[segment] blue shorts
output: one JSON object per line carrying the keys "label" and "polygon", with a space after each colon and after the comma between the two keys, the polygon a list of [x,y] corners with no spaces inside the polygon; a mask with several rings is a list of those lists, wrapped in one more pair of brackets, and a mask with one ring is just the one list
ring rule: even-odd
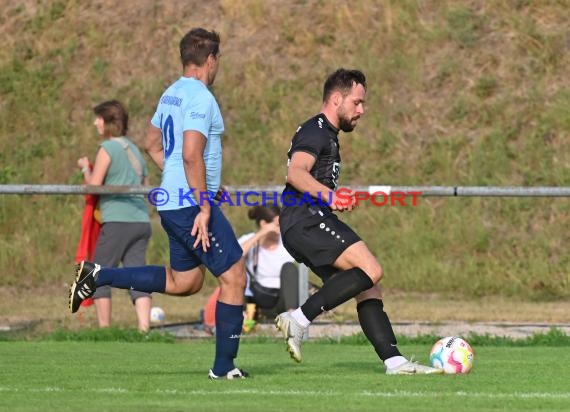
{"label": "blue shorts", "polygon": [[190,235],[196,217],[200,210],[198,206],[193,206],[180,209],[159,211],[162,225],[169,237],[170,259],[170,266],[177,271],[188,271],[203,264],[214,276],[218,277],[224,273],[242,257],[242,249],[237,240],[233,230],[229,222],[223,214],[219,207],[212,206],[209,224],[209,232],[210,246],[207,252],[203,251],[201,243],[197,248],[192,247],[197,237]]}

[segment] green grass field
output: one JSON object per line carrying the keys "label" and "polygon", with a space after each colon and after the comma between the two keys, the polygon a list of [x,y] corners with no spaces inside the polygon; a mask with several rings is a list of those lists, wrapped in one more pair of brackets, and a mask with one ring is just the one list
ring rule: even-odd
{"label": "green grass field", "polygon": [[[523,411],[542,410],[570,410],[570,372],[567,366],[568,350],[566,337],[564,346],[543,346],[487,344],[473,347],[476,353],[473,371],[467,375],[421,376],[386,376],[372,349],[368,345],[349,343],[307,342],[304,347],[304,364],[293,364],[280,340],[243,340],[237,364],[251,373],[254,378],[244,381],[209,381],[206,376],[213,357],[214,343],[209,340],[168,343],[162,342],[16,341],[0,341],[0,410],[11,411],[91,411],[119,410],[124,411],[283,411],[420,411],[443,410],[474,411],[501,410]],[[400,347],[406,355],[415,355],[419,361],[427,362],[430,344],[406,343]]]}

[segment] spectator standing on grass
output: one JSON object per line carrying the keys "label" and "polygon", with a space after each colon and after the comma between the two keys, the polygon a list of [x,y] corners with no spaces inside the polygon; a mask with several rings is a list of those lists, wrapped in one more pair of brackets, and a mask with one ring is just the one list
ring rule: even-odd
{"label": "spectator standing on grass", "polygon": [[[283,193],[284,207],[279,219],[284,246],[296,260],[305,264],[324,281],[322,288],[314,294],[299,308],[292,312],[285,312],[277,316],[276,325],[282,332],[291,356],[296,362],[302,362],[301,345],[305,331],[314,319],[322,313],[332,309],[352,298],[356,298],[359,323],[364,333],[385,365],[387,374],[435,374],[443,371],[406,360],[399,351],[391,323],[383,308],[380,289],[377,284],[383,276],[382,267],[360,237],[333,212],[351,212],[354,206],[351,198],[341,197],[336,193],[341,165],[338,135],[340,131],[351,132],[365,111],[366,81],[364,74],[357,70],[338,69],[327,78],[324,85],[323,100],[320,113],[308,120],[297,129],[288,153],[289,162],[285,189]],[[314,202],[305,202],[306,194],[310,195]],[[330,205],[323,204],[322,199],[331,199]]]}
{"label": "spectator standing on grass", "polygon": [[149,155],[162,171],[161,193],[152,199],[156,201],[167,199],[157,205],[162,225],[169,237],[170,266],[147,266],[135,268],[105,268],[96,263],[84,262],[78,266],[75,281],[70,289],[69,305],[72,312],[76,312],[82,301],[103,285],[183,296],[188,296],[199,292],[203,285],[206,268],[219,280],[220,292],[216,307],[216,347],[214,363],[208,374],[210,379],[226,379],[246,378],[248,374],[233,364],[238,352],[243,320],[243,303],[246,278],[241,249],[230,224],[221,211],[209,198],[208,193],[217,193],[220,188],[222,167],[222,153],[221,138],[224,131],[224,124],[218,104],[208,87],[214,83],[221,59],[219,34],[198,27],[189,31],[180,41],[180,56],[184,74],[164,91],[160,99],[148,130],[145,143]]}
{"label": "spectator standing on grass", "polygon": [[[128,125],[128,112],[119,101],[111,100],[102,103],[94,107],[95,120],[94,124],[99,135],[104,138],[96,155],[92,170],[88,157],[80,157],[76,163],[81,170],[85,183],[89,185],[148,185],[148,171],[146,163],[137,146],[127,137]],[[111,194],[99,196],[100,219],[102,224],[95,248],[94,258],[101,266],[118,267],[121,263],[126,267],[140,266],[145,264],[146,251],[151,231],[148,209],[143,195],[132,195]],[[149,293],[132,289],[128,291],[136,312],[139,330],[145,332],[150,329],[150,311],[152,300]],[[111,288],[108,284],[96,289],[93,297],[95,304],[99,327],[110,327],[112,309]]]}

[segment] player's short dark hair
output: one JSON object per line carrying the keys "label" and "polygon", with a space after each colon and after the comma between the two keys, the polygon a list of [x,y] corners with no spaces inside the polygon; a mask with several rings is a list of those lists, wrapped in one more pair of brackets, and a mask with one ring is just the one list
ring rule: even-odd
{"label": "player's short dark hair", "polygon": [[335,91],[340,91],[343,96],[346,96],[352,88],[354,84],[361,84],[366,91],[366,79],[364,74],[358,70],[349,70],[342,68],[340,68],[328,76],[324,84],[323,95],[323,102],[326,102],[330,96]]}
{"label": "player's short dark hair", "polygon": [[201,67],[206,61],[209,55],[212,54],[217,57],[219,52],[220,38],[219,34],[214,31],[209,31],[202,28],[194,28],[187,33],[181,40],[179,45],[181,62],[184,68],[191,63]]}
{"label": "player's short dark hair", "polygon": [[267,204],[265,205],[257,205],[252,207],[248,212],[248,216],[250,220],[255,220],[258,226],[261,220],[262,220],[268,223],[272,221],[275,217],[280,215],[280,207],[275,204]]}
{"label": "player's short dark hair", "polygon": [[110,100],[99,104],[93,108],[93,111],[96,116],[101,117],[104,121],[104,137],[117,137],[126,136],[128,129],[128,113],[124,106],[118,100]]}

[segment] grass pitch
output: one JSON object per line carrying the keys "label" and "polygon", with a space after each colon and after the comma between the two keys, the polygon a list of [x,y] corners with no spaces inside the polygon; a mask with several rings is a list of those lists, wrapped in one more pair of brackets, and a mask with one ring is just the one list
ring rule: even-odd
{"label": "grass pitch", "polygon": [[[474,368],[469,375],[422,376],[386,376],[370,345],[343,343],[307,342],[304,347],[304,363],[295,365],[289,358],[282,341],[249,341],[245,339],[242,343],[237,365],[253,374],[253,379],[236,381],[209,381],[206,376],[213,358],[214,344],[211,340],[171,343],[141,342],[48,342],[0,341],[0,410],[13,411],[148,411],[335,411],[415,411],[448,410],[475,411],[500,410],[526,411],[539,410],[570,410],[570,371],[562,360],[568,358],[568,347],[526,346],[475,346]],[[400,349],[407,355],[415,354],[418,361],[427,362],[430,344],[403,344]]]}

